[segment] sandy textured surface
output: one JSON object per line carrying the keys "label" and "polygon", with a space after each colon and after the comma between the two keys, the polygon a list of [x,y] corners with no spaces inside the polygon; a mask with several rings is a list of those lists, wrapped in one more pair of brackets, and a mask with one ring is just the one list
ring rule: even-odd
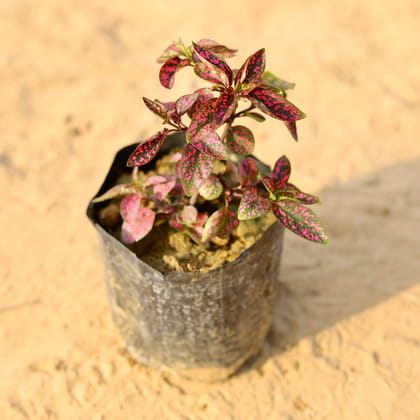
{"label": "sandy textured surface", "polygon": [[[74,0],[0,1],[0,189],[2,193],[0,260],[0,419],[40,419],[420,419],[420,140],[420,80],[419,33],[420,7],[418,1],[203,1],[127,1]],[[295,144],[277,120],[256,127],[259,157],[271,164],[283,152],[294,162],[293,180],[306,190],[320,193],[323,203],[318,211],[332,239],[329,247],[319,247],[287,234],[282,275],[284,291],[278,302],[274,328],[258,359],[226,383],[214,385],[192,383],[130,362],[110,321],[103,282],[103,271],[97,239],[84,214],[86,204],[97,189],[116,150],[138,138],[153,133],[159,121],[141,104],[141,95],[168,99],[193,86],[188,72],[179,74],[174,93],[166,91],[158,84],[155,59],[170,40],[180,37],[187,41],[208,37],[241,49],[237,63],[264,45],[267,49],[269,69],[298,84],[291,97],[309,116],[300,125],[300,144]]]}

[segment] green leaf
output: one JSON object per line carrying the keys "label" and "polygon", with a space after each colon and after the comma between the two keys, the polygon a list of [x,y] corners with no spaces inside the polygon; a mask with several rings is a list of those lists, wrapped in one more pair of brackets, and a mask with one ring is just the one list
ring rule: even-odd
{"label": "green leaf", "polygon": [[101,195],[92,200],[92,203],[96,203],[101,202],[125,195],[132,194],[137,192],[134,186],[129,184],[120,184],[122,185],[117,185],[113,187]]}
{"label": "green leaf", "polygon": [[249,117],[251,118],[258,122],[263,122],[267,119],[264,116],[256,112],[247,112],[241,115],[244,116]]}
{"label": "green leaf", "polygon": [[275,89],[279,92],[280,91],[285,91],[289,89],[293,89],[296,85],[293,83],[288,82],[278,77],[272,73],[268,71],[265,71],[263,75],[261,80],[261,84],[266,85]]}

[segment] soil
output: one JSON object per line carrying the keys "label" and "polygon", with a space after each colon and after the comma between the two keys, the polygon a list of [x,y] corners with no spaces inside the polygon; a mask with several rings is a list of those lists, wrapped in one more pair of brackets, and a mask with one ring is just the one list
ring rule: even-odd
{"label": "soil", "polygon": [[161,225],[145,238],[137,243],[129,246],[143,261],[165,274],[171,271],[209,271],[218,267],[228,262],[234,261],[241,253],[255,243],[272,223],[276,223],[273,217],[267,216],[251,221],[241,221],[235,233],[228,240],[216,238],[212,241],[208,249],[192,241],[188,236],[181,232],[176,232],[166,223]]}

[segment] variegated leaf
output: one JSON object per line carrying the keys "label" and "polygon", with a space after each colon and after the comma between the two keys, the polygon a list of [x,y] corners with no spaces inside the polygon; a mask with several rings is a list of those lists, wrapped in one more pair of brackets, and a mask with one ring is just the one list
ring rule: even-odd
{"label": "variegated leaf", "polygon": [[214,107],[214,102],[211,100],[202,104],[201,104],[197,111],[193,114],[191,120],[190,125],[186,131],[186,140],[189,142],[197,141],[201,139],[207,135],[212,131],[214,131],[215,126]]}
{"label": "variegated leaf", "polygon": [[258,173],[258,168],[256,163],[254,159],[248,157],[242,161],[239,167],[239,175],[241,183],[243,187],[253,186],[257,184],[258,180],[257,181]]}
{"label": "variegated leaf", "polygon": [[269,192],[275,195],[277,191],[277,188],[276,183],[272,178],[261,173],[260,172],[260,177],[263,184]]}
{"label": "variegated leaf", "polygon": [[245,61],[239,69],[234,71],[234,82],[235,86],[239,86],[242,83],[246,68],[248,63],[249,58],[246,60]]}
{"label": "variegated leaf", "polygon": [[181,210],[177,213],[177,221],[184,225],[191,225],[195,223],[197,219],[198,213],[197,208],[191,205],[187,205]]}
{"label": "variegated leaf", "polygon": [[124,220],[121,227],[121,240],[126,243],[132,243],[137,241],[143,238],[152,230],[154,223],[156,215],[152,209],[148,208],[139,208],[136,214],[136,217],[129,221]]}
{"label": "variegated leaf", "polygon": [[236,54],[237,50],[235,49],[231,49],[212,40],[206,39],[202,39],[197,42],[197,44],[211,51],[215,54],[222,57],[229,58],[233,57]]}
{"label": "variegated leaf", "polygon": [[304,118],[305,114],[294,105],[282,96],[275,92],[263,87],[257,87],[249,92],[248,96],[254,104],[264,112],[273,117],[285,121],[295,121]]}
{"label": "variegated leaf", "polygon": [[193,43],[194,49],[198,55],[211,64],[218,68],[224,73],[225,73],[228,79],[229,84],[232,82],[233,74],[232,70],[224,60],[213,53],[209,50],[200,46],[200,45]]}
{"label": "variegated leaf", "polygon": [[305,193],[300,190],[295,186],[292,184],[288,183],[288,184],[284,186],[278,194],[284,197],[289,197],[302,203],[305,204],[309,205],[319,203],[319,198],[313,195]]}
{"label": "variegated leaf", "polygon": [[249,117],[253,119],[258,122],[263,122],[265,121],[265,117],[262,115],[256,112],[247,112],[241,115],[248,117]]}
{"label": "variegated leaf", "polygon": [[224,173],[223,174],[223,180],[225,185],[229,188],[231,188],[239,185],[240,182],[239,169],[237,165],[231,161],[229,159],[226,163],[226,168]]}
{"label": "variegated leaf", "polygon": [[164,200],[172,189],[175,187],[176,181],[175,176],[171,175],[154,175],[147,178],[144,183],[143,186],[151,189],[152,196],[158,200]]}
{"label": "variegated leaf", "polygon": [[129,194],[133,194],[137,192],[134,186],[129,184],[120,184],[122,185],[117,185],[113,187],[101,195],[92,200],[93,203],[103,202],[104,201]]}
{"label": "variegated leaf", "polygon": [[142,143],[138,146],[128,159],[127,164],[128,167],[141,166],[150,162],[160,149],[165,141],[170,130],[164,129]]}
{"label": "variegated leaf", "polygon": [[289,159],[283,154],[276,162],[273,169],[272,174],[272,179],[275,181],[277,189],[282,188],[288,182],[290,175],[291,171],[291,167]]}
{"label": "variegated leaf", "polygon": [[191,144],[187,144],[184,149],[184,155],[180,163],[179,171],[183,187],[186,195],[189,196],[193,195],[200,187],[204,180],[210,175],[214,162],[214,158],[206,154],[201,152],[192,145]]}
{"label": "variegated leaf", "polygon": [[293,89],[296,85],[293,83],[288,82],[276,76],[272,73],[268,71],[265,71],[261,79],[261,84],[266,85],[274,89],[279,92],[280,91],[285,91],[289,89]]}
{"label": "variegated leaf", "polygon": [[212,174],[202,183],[202,184],[199,189],[199,193],[204,199],[209,200],[214,200],[218,198],[223,192],[223,186],[216,175]]}
{"label": "variegated leaf", "polygon": [[157,62],[162,64],[169,60],[179,56],[183,54],[183,53],[179,47],[175,44],[171,44],[170,46],[165,49],[165,50],[157,60]]}
{"label": "variegated leaf", "polygon": [[193,141],[191,144],[196,148],[202,152],[206,154],[219,160],[227,160],[227,152],[225,146],[216,132],[209,132],[206,136],[202,138],[198,141]]}
{"label": "variegated leaf", "polygon": [[196,93],[192,93],[194,94],[189,94],[181,96],[175,103],[175,109],[178,116],[182,116],[183,114],[189,110],[196,100],[197,100],[198,96]]}
{"label": "variegated leaf", "polygon": [[234,152],[246,156],[252,153],[254,149],[255,145],[255,141],[252,131],[246,127],[237,125],[239,126],[234,126],[229,129],[227,137],[227,146]]}
{"label": "variegated leaf", "polygon": [[263,215],[269,212],[271,208],[271,204],[270,200],[266,198],[259,195],[256,187],[252,187],[244,190],[244,193],[238,208],[238,220],[246,220],[255,218]]}
{"label": "variegated leaf", "polygon": [[216,127],[220,126],[230,118],[236,107],[236,101],[234,88],[230,87],[225,89],[218,99],[215,105],[215,115]]}
{"label": "variegated leaf", "polygon": [[295,121],[284,121],[285,124],[295,141],[298,141],[298,137],[296,123]]}
{"label": "variegated leaf", "polygon": [[246,73],[245,77],[242,84],[254,84],[259,82],[265,70],[266,61],[265,58],[265,48],[259,50],[247,59]]}
{"label": "variegated leaf", "polygon": [[128,222],[135,221],[137,217],[138,212],[141,207],[143,196],[139,192],[134,194],[130,194],[123,198],[120,204],[120,212],[121,216],[124,220]]}
{"label": "variegated leaf", "polygon": [[227,207],[223,207],[212,214],[208,219],[204,227],[202,237],[202,241],[205,242],[216,236],[222,237],[228,237],[231,233],[238,225],[238,221],[236,213],[232,211]]}
{"label": "variegated leaf", "polygon": [[220,85],[226,85],[229,83],[226,74],[219,69],[206,63],[202,62],[199,62],[194,65],[194,71],[197,76],[207,81]]}
{"label": "variegated leaf", "polygon": [[168,112],[164,105],[160,102],[151,100],[143,96],[143,100],[146,106],[154,113],[160,117],[164,119],[166,119],[168,114]]}
{"label": "variegated leaf", "polygon": [[197,90],[193,93],[196,93],[198,97],[194,104],[192,106],[187,112],[189,117],[191,118],[199,109],[204,103],[216,98],[213,98],[213,94],[210,88],[201,88]]}
{"label": "variegated leaf", "polygon": [[176,213],[172,213],[169,219],[169,222],[170,226],[179,231],[184,231],[182,230],[186,229],[186,226],[178,221],[177,215]]}
{"label": "variegated leaf", "polygon": [[170,59],[163,64],[160,70],[159,77],[161,84],[165,87],[169,89],[173,87],[176,72],[183,67],[190,65],[190,60],[183,60],[179,57],[175,57]]}
{"label": "variegated leaf", "polygon": [[317,243],[328,244],[328,239],[320,223],[318,218],[312,210],[294,201],[288,200],[280,200],[272,204],[272,209],[274,214],[280,223],[296,234],[304,238]]}

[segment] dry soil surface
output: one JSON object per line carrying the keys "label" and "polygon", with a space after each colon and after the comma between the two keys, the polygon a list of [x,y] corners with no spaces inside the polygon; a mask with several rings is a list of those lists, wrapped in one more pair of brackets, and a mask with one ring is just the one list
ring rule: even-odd
{"label": "dry soil surface", "polygon": [[[420,76],[419,37],[420,3],[416,1],[247,1],[157,1],[43,0],[1,0],[0,5],[0,187],[2,193],[0,259],[0,419],[338,419],[420,419],[420,140]],[[181,38],[187,42],[207,37],[240,49],[235,65],[259,48],[266,47],[269,69],[297,83],[291,97],[309,116],[299,124],[300,142],[295,144],[280,122],[254,123],[258,156],[271,164],[285,152],[293,162],[292,180],[304,189],[318,193],[323,200],[318,212],[330,236],[330,245],[323,248],[287,234],[281,277],[284,290],[277,303],[274,327],[258,359],[225,383],[208,385],[190,381],[131,362],[111,321],[107,306],[102,264],[96,234],[83,213],[89,199],[96,191],[117,148],[154,133],[160,122],[142,105],[141,96],[169,99],[198,86],[188,72],[179,73],[174,91],[167,91],[158,84],[156,58],[172,39]]]}

